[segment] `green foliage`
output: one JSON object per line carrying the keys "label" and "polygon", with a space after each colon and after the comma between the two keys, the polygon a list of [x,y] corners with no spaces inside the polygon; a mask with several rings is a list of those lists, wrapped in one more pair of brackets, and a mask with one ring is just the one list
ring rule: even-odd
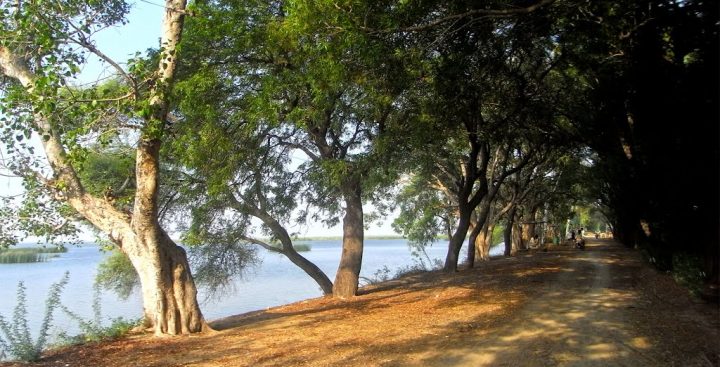
{"label": "green foliage", "polygon": [[133,149],[119,147],[114,149],[101,148],[100,150],[89,151],[82,164],[78,174],[83,185],[88,192],[101,197],[105,197],[119,205],[127,206],[131,204],[134,197],[135,164],[134,153]]}
{"label": "green foliage", "polygon": [[229,241],[229,238],[219,238],[215,241],[190,247],[188,257],[194,272],[195,281],[204,291],[208,300],[234,291],[234,280],[241,278],[254,266],[259,264],[255,247],[244,242]]}
{"label": "green foliage", "polygon": [[501,224],[498,224],[493,227],[493,231],[491,239],[491,247],[503,241],[504,241],[504,231],[505,227]]}
{"label": "green foliage", "polygon": [[423,247],[432,243],[440,235],[447,235],[455,219],[454,208],[452,204],[452,198],[446,196],[444,192],[432,188],[427,181],[427,177],[416,175],[411,180],[402,190],[400,194],[396,197],[396,201],[399,205],[399,214],[392,224],[393,229],[402,234],[411,244]]}
{"label": "green foliage", "polygon": [[75,213],[68,205],[54,199],[46,186],[40,184],[35,178],[24,178],[23,185],[25,192],[20,201],[9,198],[0,198],[0,249],[15,245],[29,237],[38,237],[38,242],[54,245],[61,248],[65,244],[75,244],[79,242],[78,234],[79,230],[71,220]]}
{"label": "green foliage", "polygon": [[140,286],[139,277],[128,257],[120,251],[113,247],[109,256],[104,259],[98,266],[95,282],[98,287],[112,291],[118,295],[121,299],[127,299],[131,294],[133,290]]}
{"label": "green foliage", "polygon": [[12,248],[0,249],[0,264],[23,263],[42,262],[47,261],[49,257],[58,256],[55,254],[67,252],[67,248],[63,247],[52,247],[50,248]]}
{"label": "green foliage", "polygon": [[110,319],[110,325],[107,326],[97,325],[92,321],[77,319],[80,324],[83,333],[71,336],[63,332],[57,336],[58,340],[55,344],[57,347],[113,340],[121,338],[127,335],[143,321],[141,319],[133,320],[124,319],[123,317]]}
{"label": "green foliage", "polygon": [[360,279],[365,282],[365,285],[374,285],[382,283],[391,280],[391,269],[385,264],[383,267],[377,270],[369,277],[361,277]]}
{"label": "green foliage", "polygon": [[0,359],[9,356],[14,359],[24,361],[36,361],[46,346],[54,310],[60,306],[60,294],[68,282],[70,273],[66,272],[60,281],[51,285],[46,302],[46,306],[42,323],[39,330],[39,335],[35,341],[32,340],[28,323],[28,315],[26,301],[26,289],[23,282],[18,283],[17,298],[17,302],[11,321],[0,315]]}
{"label": "green foliage", "polygon": [[703,270],[703,259],[697,255],[686,253],[677,253],[673,255],[672,264],[673,269],[672,274],[675,280],[680,284],[688,288],[693,294],[698,295],[702,289],[707,275]]}

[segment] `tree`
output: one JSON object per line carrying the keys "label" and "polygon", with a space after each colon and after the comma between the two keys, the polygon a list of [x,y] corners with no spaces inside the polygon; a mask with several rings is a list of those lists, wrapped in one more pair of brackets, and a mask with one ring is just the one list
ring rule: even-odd
{"label": "tree", "polygon": [[[261,186],[242,202],[245,211],[263,220],[278,240],[290,246],[289,238],[279,219],[288,218],[295,205],[284,204],[275,208],[249,207],[247,203],[264,197],[270,201],[281,197],[271,193],[274,184],[287,188],[299,182],[284,180],[270,182],[270,177],[291,177],[293,181],[302,178],[303,190],[290,189],[283,202],[301,199],[332,225],[343,212],[343,253],[333,287],[333,295],[344,297],[356,295],[362,258],[364,229],[363,201],[375,195],[375,189],[391,173],[378,169],[383,155],[384,133],[394,118],[397,99],[402,90],[404,71],[387,45],[362,33],[357,25],[361,15],[375,13],[341,8],[330,2],[254,3],[227,1],[198,8],[205,18],[192,25],[184,48],[207,49],[208,42],[216,45],[212,54],[192,52],[197,56],[187,70],[193,81],[183,93],[201,95],[201,78],[217,86],[212,119],[230,130],[239,129],[265,147],[257,151],[258,157],[246,156],[257,163],[257,167],[242,167],[262,173],[251,179]],[[313,271],[324,290],[329,285],[321,272]],[[306,161],[298,167],[287,165],[287,158]],[[224,167],[237,174],[240,165]],[[288,254],[294,256],[288,246]]]}
{"label": "tree", "polygon": [[[602,1],[584,5],[577,22],[560,22],[556,25],[563,35],[558,40],[569,62],[564,69],[566,77],[582,81],[576,84],[576,95],[589,103],[573,103],[576,107],[570,110],[576,127],[587,143],[598,155],[594,168],[602,178],[596,187],[610,210],[616,237],[628,246],[641,246],[647,249],[658,266],[671,269],[674,253],[687,252],[706,258],[705,273],[712,282],[718,283],[718,171],[707,169],[718,161],[717,137],[718,65],[718,6],[716,2],[692,1],[635,1],[620,3]],[[704,228],[693,241],[687,241],[687,228]]]}
{"label": "tree", "polygon": [[[55,201],[67,204],[79,216],[90,223],[120,248],[129,258],[140,277],[146,326],[153,328],[156,335],[193,333],[208,329],[196,300],[196,290],[184,250],[173,242],[158,222],[158,196],[160,161],[160,151],[168,125],[170,105],[167,93],[172,86],[177,63],[176,48],[182,32],[185,9],[185,0],[167,0],[160,48],[153,60],[138,60],[126,71],[94,46],[90,37],[98,30],[122,21],[128,7],[123,1],[91,2],[68,0],[50,3],[22,2],[1,4],[0,71],[4,77],[5,92],[2,101],[5,126],[3,141],[16,158],[11,169]],[[88,151],[85,140],[110,135],[120,130],[134,132],[139,137],[135,151],[135,187],[132,205],[129,212],[112,199],[112,195],[100,196],[88,191],[79,174]],[[79,90],[69,86],[72,78],[89,55],[100,58],[113,66],[121,79],[123,87],[107,91],[92,87]],[[47,164],[32,154],[32,145],[18,146],[14,141],[21,141],[37,136],[47,158]]]}

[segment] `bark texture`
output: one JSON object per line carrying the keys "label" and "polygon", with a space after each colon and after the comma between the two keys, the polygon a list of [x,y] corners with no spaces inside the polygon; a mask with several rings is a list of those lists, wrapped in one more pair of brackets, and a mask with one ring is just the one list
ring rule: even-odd
{"label": "bark texture", "polygon": [[492,233],[494,228],[494,224],[490,224],[487,220],[486,222],[476,239],[476,248],[475,255],[476,259],[482,261],[486,261],[490,260],[490,248],[492,245]]}
{"label": "bark texture", "polygon": [[343,221],[343,242],[341,259],[333,287],[333,295],[337,297],[351,297],[357,294],[359,278],[362,263],[364,236],[364,223],[360,183],[356,180],[351,180],[344,184],[343,191],[344,199],[346,206]]}

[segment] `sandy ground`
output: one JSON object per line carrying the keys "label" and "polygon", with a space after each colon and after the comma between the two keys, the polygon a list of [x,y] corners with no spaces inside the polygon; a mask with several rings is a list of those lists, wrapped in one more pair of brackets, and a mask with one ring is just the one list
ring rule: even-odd
{"label": "sandy ground", "polygon": [[70,348],[49,352],[36,366],[426,366],[718,366],[720,362],[720,311],[717,305],[709,305],[692,298],[667,275],[656,272],[641,261],[639,255],[608,240],[588,240],[587,251],[581,251],[562,246],[543,252],[522,253],[517,257],[494,260],[454,274],[425,273],[366,288],[361,296],[348,300],[321,298],[214,321],[213,326],[219,331],[195,336],[156,338],[140,335],[112,342]]}

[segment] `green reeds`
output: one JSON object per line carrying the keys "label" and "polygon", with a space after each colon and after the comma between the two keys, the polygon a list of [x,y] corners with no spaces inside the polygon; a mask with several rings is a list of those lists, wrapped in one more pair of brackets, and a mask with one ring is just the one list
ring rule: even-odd
{"label": "green reeds", "polygon": [[46,248],[16,248],[0,249],[0,264],[29,263],[44,262],[53,257],[60,256],[56,254],[67,252],[67,249],[63,247],[50,247]]}
{"label": "green reeds", "polygon": [[303,243],[299,243],[297,244],[293,244],[293,248],[298,252],[306,252],[311,251],[311,245],[309,244]]}

